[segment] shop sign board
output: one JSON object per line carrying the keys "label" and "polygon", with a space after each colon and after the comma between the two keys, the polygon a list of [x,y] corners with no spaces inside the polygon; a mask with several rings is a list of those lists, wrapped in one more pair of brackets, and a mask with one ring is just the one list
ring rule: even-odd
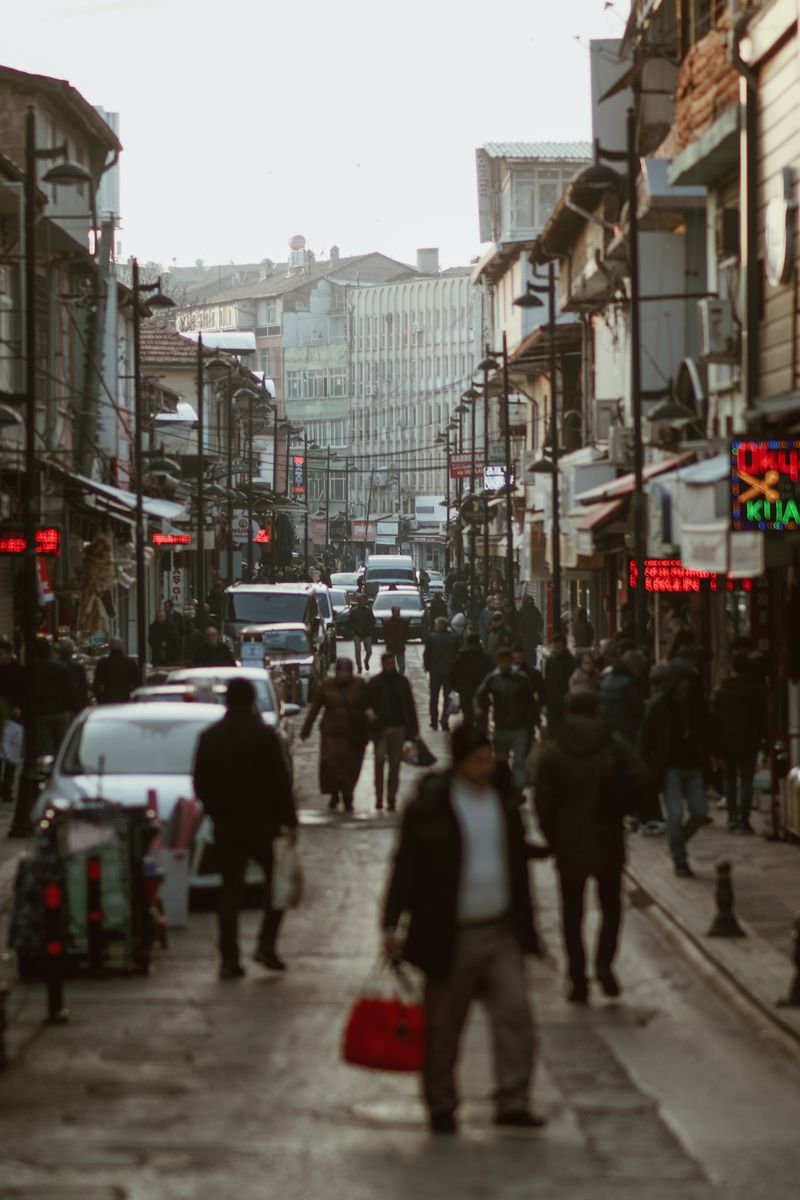
{"label": "shop sign board", "polygon": [[187,547],[191,546],[193,536],[189,533],[182,533],[170,532],[166,533],[158,532],[154,532],[151,539],[154,547]]}
{"label": "shop sign board", "polygon": [[326,528],[326,520],[314,518],[311,522],[311,538],[313,543],[323,545],[325,544],[327,531]]}
{"label": "shop sign board", "polygon": [[[473,471],[471,453],[451,453],[449,458],[450,466],[450,477],[455,479],[472,477]],[[483,472],[485,465],[483,458],[480,456],[476,456],[475,463],[475,474],[479,475]]]}
{"label": "shop sign board", "polygon": [[[491,465],[486,467],[483,472],[483,489],[489,491],[495,491],[505,487],[506,482],[505,475],[505,464],[499,465]],[[510,479],[511,487],[515,487],[515,479],[512,471]]]}
{"label": "shop sign board", "polygon": [[[234,515],[232,526],[232,538],[234,545],[240,546],[248,543],[248,517],[246,513],[240,513]],[[260,528],[257,522],[253,520],[251,532],[254,541],[257,541]]]}
{"label": "shop sign board", "polygon": [[[720,574],[708,571],[700,571],[687,568],[680,559],[646,559],[644,563],[644,577],[645,591],[653,593],[688,594],[703,592],[718,592],[740,590],[751,591],[753,582],[749,579],[735,579],[729,574]],[[637,589],[639,582],[638,563],[631,559],[629,567],[629,585],[632,590]]]}
{"label": "shop sign board", "polygon": [[296,498],[304,497],[306,493],[306,460],[304,454],[293,454],[291,461],[292,493]]}
{"label": "shop sign board", "polygon": [[[61,550],[61,531],[55,527],[41,527],[36,530],[35,541],[36,554],[60,558]],[[22,532],[17,528],[0,527],[0,555],[20,555],[24,553],[26,546],[25,538]]]}
{"label": "shop sign board", "polygon": [[487,521],[489,516],[487,499],[482,496],[477,496],[471,495],[464,498],[459,509],[462,520],[469,524],[483,524]]}
{"label": "shop sign board", "polygon": [[378,520],[376,523],[376,535],[380,538],[396,538],[399,534],[399,522],[396,520]]}
{"label": "shop sign board", "polygon": [[736,531],[786,532],[800,530],[800,439],[759,440],[735,439],[731,443],[731,506],[732,528]]}
{"label": "shop sign board", "polygon": [[184,602],[186,573],[183,568],[173,566],[169,574],[169,579],[168,594],[166,598],[171,600],[177,609],[182,609]]}
{"label": "shop sign board", "polygon": [[352,540],[355,542],[374,542],[375,538],[375,524],[371,520],[368,524],[363,520],[352,520]]}

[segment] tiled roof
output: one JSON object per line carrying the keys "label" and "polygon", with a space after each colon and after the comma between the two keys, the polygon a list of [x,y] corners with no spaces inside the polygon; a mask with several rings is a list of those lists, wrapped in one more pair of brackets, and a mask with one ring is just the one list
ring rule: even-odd
{"label": "tiled roof", "polygon": [[[165,364],[194,364],[197,360],[197,350],[196,343],[152,319],[142,321],[140,333],[141,358],[143,362]],[[217,351],[209,351],[212,355]]]}
{"label": "tiled roof", "polygon": [[[269,298],[289,293],[329,276],[334,277],[349,269],[376,256],[385,257],[378,252],[345,257],[333,261],[317,262],[309,271],[290,275],[272,274],[266,279],[233,287],[208,296],[201,303],[213,304],[248,298]],[[398,271],[414,273],[414,269],[397,261]],[[349,279],[354,280],[352,271]],[[349,280],[339,280],[343,284]]]}
{"label": "tiled roof", "polygon": [[551,160],[564,159],[573,160],[592,159],[593,152],[591,142],[487,142],[482,148],[490,158],[530,158]]}

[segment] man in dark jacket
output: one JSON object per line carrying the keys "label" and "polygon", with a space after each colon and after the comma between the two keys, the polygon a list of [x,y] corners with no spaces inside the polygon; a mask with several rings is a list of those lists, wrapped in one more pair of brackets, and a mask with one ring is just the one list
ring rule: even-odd
{"label": "man in dark jacket", "polygon": [[355,657],[358,673],[362,673],[362,647],[364,652],[363,668],[368,670],[371,656],[376,620],[367,596],[362,592],[358,596],[355,604],[351,607],[348,617],[347,623],[352,633]]}
{"label": "man in dark jacket", "polygon": [[599,714],[596,696],[581,690],[568,696],[563,721],[554,737],[537,745],[528,763],[527,781],[535,787],[535,804],[542,831],[555,857],[560,879],[563,933],[570,977],[569,1000],[584,1004],[588,998],[586,959],[582,933],[585,888],[589,878],[596,878],[602,921],[595,957],[595,976],[607,996],[618,996],[620,989],[612,970],[621,920],[621,878],[625,855],[623,816],[636,810],[647,794],[648,780],[647,770],[624,739],[617,737]]}
{"label": "man in dark jacket", "polygon": [[[497,1124],[530,1127],[544,1123],[528,1111],[528,1095],[534,1055],[534,1040],[523,966],[523,954],[539,952],[531,905],[524,831],[515,803],[494,777],[495,765],[488,739],[471,728],[459,727],[453,735],[453,771],[426,777],[406,811],[386,897],[383,919],[386,952],[392,958],[403,957],[424,972],[427,1043],[422,1082],[433,1132],[454,1134],[457,1099],[454,1075],[462,1029],[471,1002],[479,996],[487,1006],[495,1050]],[[408,917],[407,935],[401,943],[397,931],[402,917]]]}
{"label": "man in dark jacket", "polygon": [[[708,820],[705,784],[710,768],[711,723],[708,707],[702,693],[701,683],[695,672],[679,660],[667,667],[661,677],[658,691],[651,701],[645,714],[640,739],[640,752],[652,771],[657,785],[663,792],[666,807],[669,844],[676,875],[689,878],[693,873],[688,863],[686,848],[688,841]],[[684,821],[684,802],[688,808],[688,817]]]}
{"label": "man in dark jacket", "polygon": [[401,617],[401,610],[399,606],[393,606],[391,610],[391,617],[384,622],[382,629],[386,650],[394,656],[400,674],[405,676],[406,656],[406,648],[409,637],[409,621]]}
{"label": "man in dark jacket", "polygon": [[150,624],[148,637],[151,653],[151,659],[154,667],[173,666],[177,664],[180,652],[180,644],[175,626],[167,620],[167,615],[164,609],[159,609],[156,614],[156,619]]}
{"label": "man in dark jacket", "polygon": [[129,701],[132,693],[139,683],[139,669],[135,660],[123,653],[122,638],[114,637],[109,641],[109,654],[98,662],[94,677],[94,693],[98,704],[124,703]]}
{"label": "man in dark jacket", "polygon": [[213,625],[209,625],[204,632],[204,644],[198,648],[193,656],[191,665],[197,667],[236,666],[235,659],[229,647],[220,640],[219,630]]}
{"label": "man in dark jacket", "polygon": [[[6,639],[0,639],[0,733],[6,720],[21,722],[23,711],[26,707],[26,699],[27,683],[25,670],[15,659],[11,642]],[[13,786],[17,763],[8,759],[0,759],[0,799],[4,803],[12,803]]]}
{"label": "man in dark jacket", "polygon": [[711,707],[714,726],[714,753],[723,760],[728,824],[730,830],[743,833],[753,833],[749,819],[753,795],[753,780],[758,752],[766,736],[766,720],[767,698],[766,692],[752,672],[747,654],[736,653],[732,661],[732,674],[715,690]]}
{"label": "man in dark jacket", "polygon": [[38,637],[36,645],[37,656],[36,669],[36,698],[37,750],[41,756],[56,756],[76,707],[75,694],[69,672],[63,662],[53,657],[50,641],[43,637]]}
{"label": "man in dark jacket", "polygon": [[525,674],[513,671],[511,650],[503,649],[498,652],[496,669],[486,677],[476,693],[474,703],[475,719],[480,729],[486,731],[490,708],[494,718],[494,752],[499,762],[507,762],[512,758],[512,779],[518,798],[521,798],[525,783],[525,766],[538,716],[538,712],[531,683]]}
{"label": "man in dark jacket", "polygon": [[374,773],[377,811],[383,808],[385,764],[388,758],[388,810],[394,812],[396,805],[403,745],[418,734],[418,720],[411,687],[406,678],[398,673],[395,656],[387,651],[381,658],[382,671],[368,681],[365,698],[365,709],[374,743]]}
{"label": "man in dark jacket", "polygon": [[544,677],[544,687],[547,718],[547,726],[548,736],[553,736],[557,730],[563,715],[564,702],[569,690],[569,680],[577,664],[572,654],[568,651],[565,636],[557,632],[552,638],[551,651],[545,662]]}
{"label": "man in dark jacket", "polygon": [[486,677],[494,670],[495,662],[484,652],[479,633],[469,633],[465,640],[464,647],[455,659],[449,675],[449,684],[452,690],[458,693],[460,699],[463,723],[468,726],[474,724],[474,701],[476,693]]}
{"label": "man in dark jacket", "polygon": [[448,726],[447,705],[450,693],[449,677],[459,649],[459,638],[448,629],[447,617],[441,617],[436,619],[434,631],[427,635],[423,654],[423,665],[429,676],[429,708],[431,729],[437,730],[439,722],[439,695],[443,694],[443,708],[441,718],[442,728],[446,730]]}
{"label": "man in dark jacket", "polygon": [[429,606],[429,617],[431,621],[435,622],[439,617],[443,617],[447,618],[448,614],[447,605],[446,601],[441,593],[437,592],[432,597]]}
{"label": "man in dark jacket", "polygon": [[71,638],[65,637],[59,640],[57,644],[57,650],[60,661],[64,663],[69,673],[73,692],[73,707],[71,711],[73,715],[82,711],[89,703],[89,690],[85,667],[74,658],[74,643]]}
{"label": "man in dark jacket", "polygon": [[532,667],[535,660],[537,647],[541,644],[542,634],[544,623],[543,617],[532,596],[526,595],[522,600],[518,615],[518,637],[524,651],[525,660]]}
{"label": "man in dark jacket", "polygon": [[645,707],[643,692],[633,669],[621,658],[614,657],[611,664],[602,673],[599,690],[600,708],[602,716],[613,729],[627,740],[630,745],[635,746],[637,742]]}
{"label": "man in dark jacket", "polygon": [[228,684],[225,717],[200,735],[194,767],[194,790],[214,824],[214,838],[222,879],[219,909],[220,978],[228,979],[240,977],[245,973],[239,962],[238,919],[248,862],[256,861],[264,872],[264,912],[254,959],[266,968],[279,971],[286,969],[275,948],[283,912],[272,908],[273,840],[285,827],[292,842],[296,841],[297,821],[291,785],[278,738],[255,711],[255,693],[251,682],[237,677]]}

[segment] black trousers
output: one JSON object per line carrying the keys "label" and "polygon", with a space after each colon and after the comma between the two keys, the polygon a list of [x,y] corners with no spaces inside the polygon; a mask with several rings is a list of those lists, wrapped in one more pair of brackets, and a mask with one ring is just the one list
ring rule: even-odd
{"label": "black trousers", "polygon": [[5,760],[0,760],[0,802],[5,803],[11,803],[13,799],[13,786],[16,769],[16,764]]}
{"label": "black trousers", "polygon": [[261,953],[274,953],[283,912],[273,908],[271,903],[273,862],[272,834],[268,831],[250,829],[233,831],[215,828],[215,842],[222,879],[218,913],[220,954],[224,963],[239,964],[238,925],[239,912],[243,901],[246,870],[250,860],[254,861],[262,868],[264,875],[264,911],[256,950]]}
{"label": "black trousers", "polygon": [[[431,725],[436,726],[441,719],[442,723],[447,723],[446,708],[451,691],[445,677],[431,673],[429,681],[429,708]],[[439,714],[439,702],[440,692],[443,698],[441,718]]]}
{"label": "black trousers", "polygon": [[595,955],[595,966],[611,966],[616,952],[621,920],[621,887],[622,865],[616,865],[593,872],[559,866],[562,908],[562,928],[570,978],[576,984],[581,985],[586,982],[586,956],[583,938],[584,897],[587,882],[592,876],[596,879],[599,903],[601,910],[601,925]]}

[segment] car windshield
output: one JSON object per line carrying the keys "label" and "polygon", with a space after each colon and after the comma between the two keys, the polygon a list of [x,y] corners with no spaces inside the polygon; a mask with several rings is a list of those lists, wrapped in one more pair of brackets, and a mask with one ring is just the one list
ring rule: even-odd
{"label": "car windshield", "polygon": [[110,775],[187,775],[192,773],[197,741],[200,733],[209,726],[209,718],[170,720],[163,717],[136,719],[127,718],[86,719],[74,732],[66,749],[61,769],[65,775],[95,774]]}
{"label": "car windshield", "polygon": [[319,607],[324,617],[331,619],[333,615],[331,605],[331,601],[329,593],[326,591],[320,591],[316,593]]}
{"label": "car windshield", "polygon": [[406,567],[377,567],[371,570],[368,566],[366,576],[367,580],[371,582],[380,581],[378,582],[407,581],[414,581],[414,573],[413,569]]}
{"label": "car windshield", "polygon": [[303,621],[308,603],[308,597],[306,593],[280,592],[243,592],[229,594],[228,599],[229,620],[251,624],[273,624]]}
{"label": "car windshield", "polygon": [[387,593],[378,595],[375,600],[373,606],[374,611],[390,611],[392,607],[396,606],[401,608],[401,610],[419,610],[420,604],[416,597],[407,594]]}
{"label": "car windshield", "polygon": [[335,589],[330,592],[330,597],[334,608],[342,608],[347,606],[347,591]]}
{"label": "car windshield", "polygon": [[264,639],[264,644],[268,652],[273,651],[302,654],[307,654],[311,653],[307,634],[302,630],[274,630],[265,632]]}

